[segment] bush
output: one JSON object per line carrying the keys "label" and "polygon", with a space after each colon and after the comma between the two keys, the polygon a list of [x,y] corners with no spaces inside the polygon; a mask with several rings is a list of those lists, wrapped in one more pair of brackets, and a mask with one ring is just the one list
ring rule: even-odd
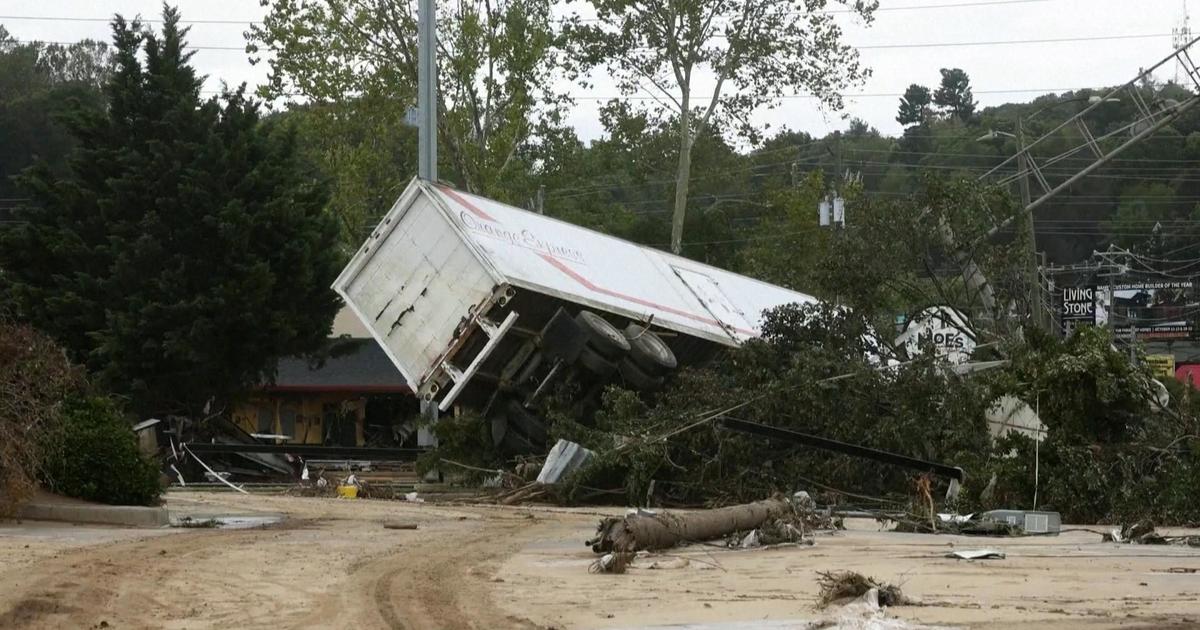
{"label": "bush", "polygon": [[26,325],[15,324],[0,319],[0,515],[9,514],[17,504],[33,494],[42,458],[39,448],[46,442],[44,435],[55,430],[60,420],[62,401],[80,390],[84,384],[83,374],[69,362],[63,350],[47,337]]}
{"label": "bush", "polygon": [[65,495],[109,504],[130,505],[152,505],[157,503],[162,490],[157,466],[140,453],[134,433],[116,405],[109,398],[92,396],[72,398],[65,403],[59,426],[45,436],[48,440],[42,449],[45,457],[42,469],[43,481],[48,489]]}

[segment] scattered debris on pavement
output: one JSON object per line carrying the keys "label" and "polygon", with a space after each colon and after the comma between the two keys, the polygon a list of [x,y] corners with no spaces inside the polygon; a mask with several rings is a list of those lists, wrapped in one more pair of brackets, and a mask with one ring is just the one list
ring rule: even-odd
{"label": "scattered debris on pavement", "polygon": [[1130,524],[1126,524],[1112,530],[1108,533],[1102,534],[1102,542],[1109,542],[1150,545],[1164,545],[1169,544],[1184,545],[1192,547],[1200,547],[1200,535],[1165,536],[1157,532],[1152,521],[1144,520]]}
{"label": "scattered debris on pavement", "polygon": [[594,453],[576,443],[565,440],[559,439],[549,453],[535,481],[542,484],[553,484],[558,483],[569,474],[582,467],[594,458]]}
{"label": "scattered debris on pavement", "polygon": [[189,516],[183,516],[176,522],[171,525],[172,527],[185,528],[216,528],[220,526],[220,522],[216,519],[212,518],[204,519],[196,519]]}
{"label": "scattered debris on pavement", "polygon": [[980,536],[990,536],[1003,537],[1037,535],[1057,535],[1061,530],[1061,518],[1057,512],[1041,512],[1014,510],[994,510],[986,512],[966,515],[950,514],[936,514],[935,518],[927,520],[920,517],[891,515],[878,519],[884,522],[896,522],[894,531],[909,533],[935,533]]}
{"label": "scattered debris on pavement", "polygon": [[1006,553],[992,549],[977,549],[975,550],[961,550],[948,553],[944,557],[966,560],[1001,559],[1006,559]]}
{"label": "scattered debris on pavement", "polygon": [[589,572],[594,573],[602,573],[623,574],[636,555],[632,552],[611,552],[603,555],[591,564],[589,568]]}

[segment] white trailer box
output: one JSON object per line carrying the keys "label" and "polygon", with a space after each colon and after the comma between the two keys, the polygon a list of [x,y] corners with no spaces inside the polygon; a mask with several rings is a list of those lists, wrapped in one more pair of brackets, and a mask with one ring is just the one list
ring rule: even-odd
{"label": "white trailer box", "polygon": [[735,346],[759,333],[763,311],[783,304],[816,302],[816,298],[440,185],[414,180],[338,277],[333,287],[377,340],[416,393],[446,409],[486,363],[503,364],[505,351],[497,351],[510,333],[533,334],[555,308],[591,310],[665,331],[675,345],[702,339],[705,345]]}

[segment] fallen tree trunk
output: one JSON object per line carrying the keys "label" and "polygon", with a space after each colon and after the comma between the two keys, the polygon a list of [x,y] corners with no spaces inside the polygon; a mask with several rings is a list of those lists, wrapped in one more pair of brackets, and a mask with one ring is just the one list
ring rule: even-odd
{"label": "fallen tree trunk", "polygon": [[746,504],[698,512],[676,513],[663,512],[659,513],[637,512],[621,517],[610,517],[600,521],[596,538],[588,542],[595,553],[627,552],[670,548],[682,542],[714,540],[734,533],[757,529],[769,520],[794,513],[793,505],[783,496]]}

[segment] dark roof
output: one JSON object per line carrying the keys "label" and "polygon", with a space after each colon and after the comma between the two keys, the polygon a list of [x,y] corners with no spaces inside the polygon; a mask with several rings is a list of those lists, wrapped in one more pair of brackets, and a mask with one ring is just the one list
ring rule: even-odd
{"label": "dark roof", "polygon": [[288,357],[280,360],[277,365],[277,373],[273,383],[265,384],[264,389],[271,391],[379,392],[409,392],[405,380],[380,347],[373,339],[333,339],[324,359],[317,361],[302,357]]}

